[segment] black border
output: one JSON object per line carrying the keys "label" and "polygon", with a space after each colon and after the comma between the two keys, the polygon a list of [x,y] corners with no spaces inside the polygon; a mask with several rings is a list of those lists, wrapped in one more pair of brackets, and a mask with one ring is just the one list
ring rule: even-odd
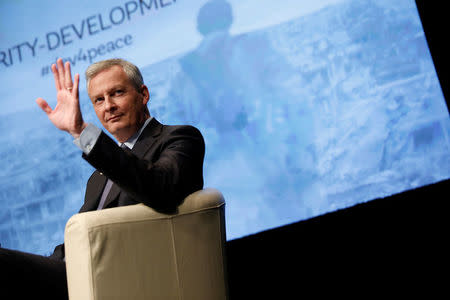
{"label": "black border", "polygon": [[444,31],[449,27],[448,20],[448,15],[445,3],[445,1],[415,0],[427,41],[435,67],[446,102],[448,111],[450,111],[449,98],[450,100],[450,92],[448,82],[449,82],[448,57],[450,53],[450,45],[446,40],[446,35],[449,35]]}

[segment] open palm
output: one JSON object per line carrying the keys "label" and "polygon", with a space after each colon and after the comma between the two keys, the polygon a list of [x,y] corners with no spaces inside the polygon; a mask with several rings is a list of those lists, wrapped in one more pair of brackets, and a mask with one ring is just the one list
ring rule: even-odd
{"label": "open palm", "polygon": [[53,64],[51,67],[54,78],[57,95],[57,104],[53,110],[43,98],[38,98],[36,101],[39,106],[45,112],[52,123],[60,130],[66,131],[76,138],[78,137],[86,125],[83,120],[79,103],[79,74],[75,74],[73,82],[72,80],[71,71],[69,62],[63,63],[62,59],[58,59],[56,64]]}

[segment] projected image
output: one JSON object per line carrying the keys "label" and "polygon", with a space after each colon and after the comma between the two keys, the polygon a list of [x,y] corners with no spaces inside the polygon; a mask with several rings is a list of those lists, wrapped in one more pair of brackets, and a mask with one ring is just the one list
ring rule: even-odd
{"label": "projected image", "polygon": [[[219,189],[225,195],[227,238],[232,239],[308,218],[445,179],[450,178],[450,119],[434,68],[414,1],[367,1],[353,0],[331,1],[287,1],[282,8],[272,1],[204,0],[187,4],[177,1],[166,7],[154,6],[149,10],[156,18],[130,17],[120,35],[131,37],[126,49],[96,57],[92,60],[121,56],[137,63],[150,90],[150,113],[164,124],[192,124],[200,129],[206,141],[205,186]],[[73,145],[71,137],[54,129],[41,111],[31,107],[3,114],[0,120],[0,151],[7,164],[0,172],[0,243],[5,247],[47,255],[55,244],[62,242],[64,223],[81,207],[86,182],[93,169],[82,159],[79,149]],[[82,109],[86,120],[100,126],[85,91],[80,91]],[[166,28],[169,22],[183,24],[186,32],[168,31],[172,35],[156,34],[146,22]],[[97,41],[82,40],[59,56],[96,45]],[[159,51],[140,45],[158,38],[159,45],[175,45]],[[75,66],[81,74],[89,62],[79,63]],[[119,7],[127,1],[116,1],[106,7]],[[53,92],[52,79],[48,77],[48,90]],[[30,103],[39,96],[30,91]],[[0,94],[11,95],[1,87]]]}
{"label": "projected image", "polygon": [[235,237],[285,223],[295,221],[440,180],[449,176],[449,118],[434,71],[417,13],[411,1],[397,3],[374,1],[344,1],[309,15],[261,30],[234,36],[228,32],[233,21],[232,6],[226,1],[211,1],[201,8],[196,22],[203,39],[197,48],[187,53],[144,68],[145,77],[153,84],[153,110],[160,119],[170,123],[191,123],[202,129],[207,141],[206,169],[208,184],[222,188],[228,201],[228,236]]}

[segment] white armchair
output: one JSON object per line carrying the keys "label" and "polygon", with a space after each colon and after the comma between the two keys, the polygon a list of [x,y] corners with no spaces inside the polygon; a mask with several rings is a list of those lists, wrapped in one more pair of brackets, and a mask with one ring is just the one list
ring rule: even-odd
{"label": "white armchair", "polygon": [[142,204],[108,209],[78,214],[69,219],[65,231],[65,248],[68,288],[70,300],[128,299],[179,299],[212,300],[227,299],[227,288],[224,256],[225,239],[224,200],[222,194],[214,189],[205,189],[189,195],[179,207],[175,214],[162,214]]}

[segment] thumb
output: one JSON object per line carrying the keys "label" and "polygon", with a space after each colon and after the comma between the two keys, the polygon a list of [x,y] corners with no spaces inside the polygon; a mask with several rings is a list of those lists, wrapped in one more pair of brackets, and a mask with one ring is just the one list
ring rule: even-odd
{"label": "thumb", "polygon": [[36,102],[41,109],[47,114],[48,114],[52,112],[52,109],[48,104],[43,98],[38,98],[37,97]]}

